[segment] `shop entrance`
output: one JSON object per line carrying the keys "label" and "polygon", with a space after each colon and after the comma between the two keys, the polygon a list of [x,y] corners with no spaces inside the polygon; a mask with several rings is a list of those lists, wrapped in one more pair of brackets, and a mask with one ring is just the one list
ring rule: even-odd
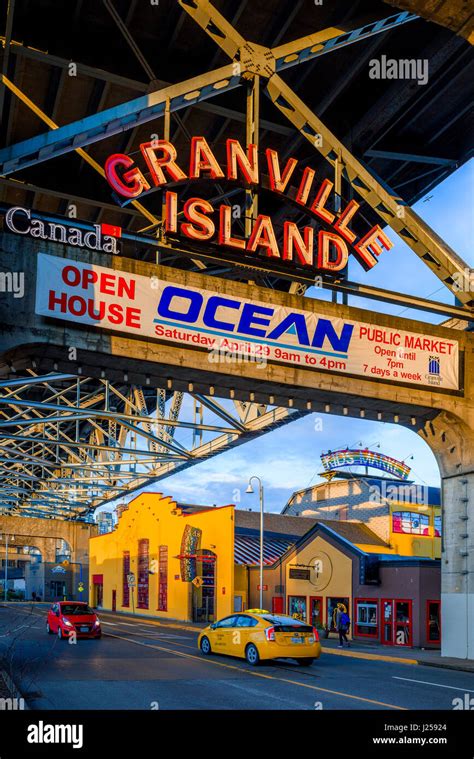
{"label": "shop entrance", "polygon": [[55,580],[50,582],[50,591],[52,600],[61,600],[66,597],[67,593],[66,592],[66,582],[59,580]]}
{"label": "shop entrance", "polygon": [[412,646],[412,601],[407,599],[382,599],[382,606],[383,617],[382,630],[382,643],[387,645],[408,646]]}
{"label": "shop entrance", "polygon": [[102,608],[103,604],[103,574],[93,574],[92,577],[92,603],[93,607],[98,608]]}
{"label": "shop entrance", "polygon": [[196,576],[193,581],[192,588],[192,618],[194,622],[215,622],[216,598],[216,556],[212,551],[204,550],[198,550],[196,553]]}
{"label": "shop entrance", "polygon": [[310,597],[309,618],[308,622],[314,626],[312,627],[318,627],[323,625],[323,601],[322,597]]}
{"label": "shop entrance", "polygon": [[441,640],[441,602],[438,600],[427,600],[426,621],[426,639],[427,643],[431,643],[440,644]]}

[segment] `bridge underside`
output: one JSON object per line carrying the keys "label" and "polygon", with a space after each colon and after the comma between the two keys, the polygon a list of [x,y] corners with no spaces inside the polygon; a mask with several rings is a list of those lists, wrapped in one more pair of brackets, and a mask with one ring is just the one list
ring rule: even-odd
{"label": "bridge underside", "polygon": [[[409,207],[471,157],[472,50],[465,39],[438,25],[397,13],[381,0],[314,4],[301,0],[274,5],[220,0],[215,8],[203,0],[160,0],[159,5],[120,1],[90,4],[90,14],[80,14],[81,3],[31,2],[10,3],[4,38],[1,101],[4,116],[0,130],[0,198],[7,205],[26,205],[44,213],[65,215],[72,209],[79,220],[121,226],[124,257],[104,264],[200,287],[202,271],[205,288],[230,293],[296,308],[316,308],[311,298],[304,304],[305,285],[262,270],[254,274],[233,265],[209,263],[171,245],[158,245],[161,199],[153,192],[119,208],[104,178],[103,166],[109,154],[135,152],[138,144],[164,136],[187,155],[191,135],[203,135],[223,153],[224,136],[278,150],[283,159],[293,156],[314,168],[319,179],[335,179],[335,213],[357,196],[365,224],[388,224],[452,293],[456,292],[466,323],[472,320],[472,292],[454,286],[466,265]],[[468,507],[474,487],[474,357],[471,334],[459,330],[461,390],[442,391],[278,364],[207,364],[203,351],[61,326],[35,316],[32,276],[24,299],[4,308],[2,345],[3,375],[0,400],[1,469],[4,486],[0,510],[24,509],[84,518],[100,502],[196,462],[305,413],[332,413],[403,424],[420,433],[436,454],[443,480],[443,654],[468,657],[474,653],[473,535]],[[281,242],[284,220],[301,221],[300,210],[264,192],[218,186],[214,204],[225,198],[245,210],[239,222],[244,238],[257,211],[272,217]],[[319,313],[452,338],[454,331],[319,301]],[[369,77],[370,61],[383,58],[428,62],[428,79]],[[17,270],[29,271],[35,249],[23,238],[16,251]],[[205,183],[199,181],[182,190],[181,200],[206,193]],[[463,18],[447,21],[459,35],[470,36]],[[437,3],[433,19],[445,23],[444,3]],[[138,245],[133,235],[140,231],[149,236],[150,245]],[[9,243],[0,253],[9,271]],[[192,444],[183,445],[182,431],[192,436]],[[423,15],[428,4],[418,1],[414,6]],[[74,52],[76,39],[89,41]],[[261,289],[241,284],[251,278]],[[189,420],[181,415],[188,403]]]}

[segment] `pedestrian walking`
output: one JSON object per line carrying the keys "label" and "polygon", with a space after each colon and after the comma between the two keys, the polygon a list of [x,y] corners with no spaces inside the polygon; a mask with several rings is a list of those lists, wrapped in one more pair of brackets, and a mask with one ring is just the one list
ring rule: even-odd
{"label": "pedestrian walking", "polygon": [[350,618],[343,604],[338,603],[337,607],[335,617],[336,628],[339,634],[339,648],[344,648],[344,642],[346,643],[347,647],[351,647],[347,637],[350,627]]}

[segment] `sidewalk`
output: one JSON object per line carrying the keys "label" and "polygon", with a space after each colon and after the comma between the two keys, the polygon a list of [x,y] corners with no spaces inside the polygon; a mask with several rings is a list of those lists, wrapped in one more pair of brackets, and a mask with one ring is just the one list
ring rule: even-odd
{"label": "sidewalk", "polygon": [[420,665],[451,669],[474,673],[474,661],[455,658],[441,657],[440,649],[423,649],[388,646],[371,642],[367,643],[363,641],[351,641],[351,648],[338,649],[338,640],[334,637],[321,640],[323,652],[331,654],[371,660],[378,660],[396,662],[404,664]]}

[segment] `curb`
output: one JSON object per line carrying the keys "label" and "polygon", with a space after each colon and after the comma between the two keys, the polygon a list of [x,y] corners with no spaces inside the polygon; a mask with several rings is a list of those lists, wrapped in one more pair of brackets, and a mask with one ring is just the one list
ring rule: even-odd
{"label": "curb", "polygon": [[460,664],[459,665],[455,664],[434,662],[421,660],[417,660],[418,665],[434,667],[434,668],[447,669],[451,670],[467,672],[474,675],[474,667],[468,667],[464,665]]}

